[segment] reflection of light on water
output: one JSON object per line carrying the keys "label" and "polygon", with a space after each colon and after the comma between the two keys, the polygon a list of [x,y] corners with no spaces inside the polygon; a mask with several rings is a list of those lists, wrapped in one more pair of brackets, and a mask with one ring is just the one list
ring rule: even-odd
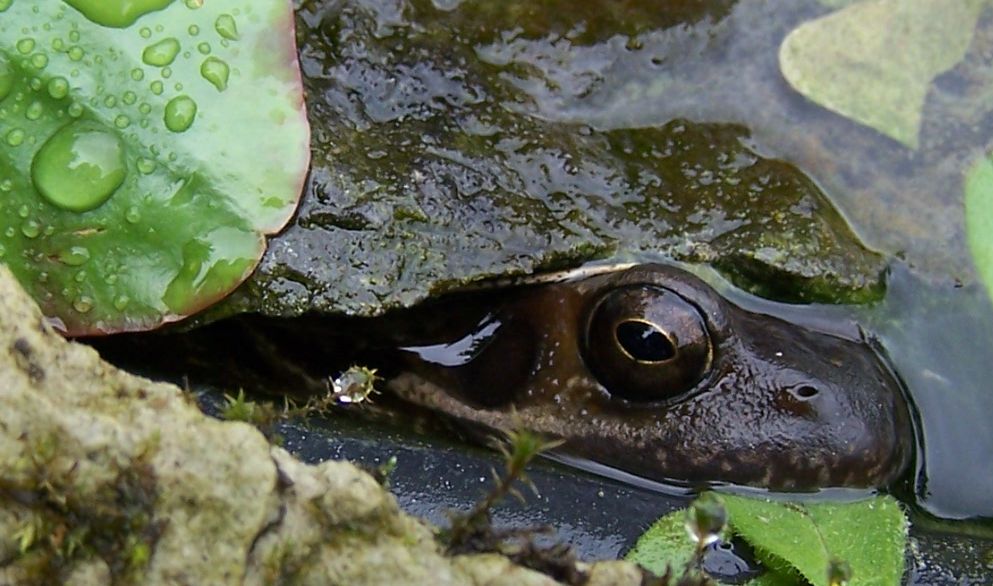
{"label": "reflection of light on water", "polygon": [[477,326],[474,330],[462,338],[453,342],[421,346],[403,347],[399,349],[417,354],[425,362],[447,367],[452,367],[465,365],[475,357],[485,346],[501,326],[501,322],[488,315]]}

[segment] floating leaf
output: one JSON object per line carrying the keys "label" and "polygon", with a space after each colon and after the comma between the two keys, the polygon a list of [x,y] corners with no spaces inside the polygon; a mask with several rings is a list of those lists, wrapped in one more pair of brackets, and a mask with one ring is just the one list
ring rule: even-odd
{"label": "floating leaf", "polygon": [[907,523],[898,503],[892,498],[883,496],[854,503],[794,503],[721,495],[728,510],[732,530],[752,545],[759,556],[771,566],[787,564],[816,586],[827,586],[829,571],[833,564],[847,563],[851,570],[849,586],[898,584],[903,574],[904,554],[907,538]]}
{"label": "floating leaf", "polygon": [[954,2],[936,2],[932,0],[866,0],[848,6],[819,19],[805,23],[791,32],[782,43],[779,56],[781,72],[791,85],[811,101],[876,130],[912,148],[916,148],[926,94],[933,79],[960,61],[969,47],[979,14],[986,0],[962,0]]}
{"label": "floating leaf", "polygon": [[627,554],[624,558],[660,575],[664,575],[669,567],[678,574],[690,561],[694,555],[696,546],[690,538],[685,527],[686,519],[686,510],[680,510],[665,515],[653,524],[638,540],[635,546]]}
{"label": "floating leaf", "polygon": [[283,227],[296,207],[309,160],[308,131],[294,41],[292,3],[286,0],[235,1],[81,0],[41,2],[0,0],[0,255],[48,314],[72,335],[152,328],[196,312],[229,292],[249,275],[265,248],[265,236]]}
{"label": "floating leaf", "polygon": [[968,243],[978,272],[986,286],[987,291],[993,297],[993,161],[985,157],[976,163],[968,173],[965,184],[965,220]]}

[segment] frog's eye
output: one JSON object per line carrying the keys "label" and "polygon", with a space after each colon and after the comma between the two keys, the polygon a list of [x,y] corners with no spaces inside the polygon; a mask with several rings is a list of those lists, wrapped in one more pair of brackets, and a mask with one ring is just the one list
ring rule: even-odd
{"label": "frog's eye", "polygon": [[634,401],[662,401],[674,398],[694,388],[710,368],[713,354],[712,342],[703,316],[694,305],[673,291],[661,287],[636,285],[617,288],[605,294],[593,308],[588,324],[585,341],[585,358],[594,374],[611,395]]}

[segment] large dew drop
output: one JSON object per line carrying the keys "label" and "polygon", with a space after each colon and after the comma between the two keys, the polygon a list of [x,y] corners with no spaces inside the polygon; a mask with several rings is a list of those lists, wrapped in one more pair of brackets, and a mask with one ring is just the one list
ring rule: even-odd
{"label": "large dew drop", "polygon": [[208,57],[203,61],[200,71],[202,77],[213,85],[219,91],[224,91],[227,87],[230,73],[230,69],[226,62],[215,57]]}
{"label": "large dew drop", "polygon": [[173,132],[183,132],[191,126],[195,118],[197,111],[197,104],[193,99],[185,95],[172,98],[166,105],[164,115],[164,122],[167,128]]}
{"label": "large dew drop", "polygon": [[64,2],[80,11],[86,18],[95,23],[104,26],[118,28],[124,28],[129,26],[142,16],[148,13],[162,9],[171,4],[173,0],[64,0]]}
{"label": "large dew drop", "polygon": [[145,48],[142,54],[142,58],[145,63],[152,66],[163,67],[172,63],[179,52],[181,48],[180,44],[177,39],[170,37],[155,43]]}
{"label": "large dew drop", "polygon": [[31,170],[33,183],[45,200],[60,208],[77,212],[92,210],[105,202],[124,181],[126,174],[124,146],[118,135],[98,123],[90,121],[79,121],[70,124],[57,132],[43,145],[34,158]]}
{"label": "large dew drop", "polygon": [[236,22],[230,14],[222,14],[217,19],[215,23],[215,29],[221,37],[230,40],[237,40],[239,36],[237,29]]}

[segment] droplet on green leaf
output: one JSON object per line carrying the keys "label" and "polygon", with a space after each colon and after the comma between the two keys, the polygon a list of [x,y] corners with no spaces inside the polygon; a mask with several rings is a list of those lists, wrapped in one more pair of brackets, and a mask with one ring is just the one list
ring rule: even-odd
{"label": "droplet on green leaf", "polygon": [[44,69],[48,63],[48,59],[47,55],[40,53],[36,53],[30,60],[31,64],[35,69],[40,70]]}
{"label": "droplet on green leaf", "polygon": [[26,238],[33,239],[37,237],[41,232],[41,226],[37,221],[33,220],[28,220],[21,224],[21,232]]}
{"label": "droplet on green leaf", "polygon": [[145,48],[142,54],[142,61],[148,65],[158,67],[164,67],[171,64],[175,59],[181,48],[179,41],[177,39],[170,37],[157,42]]}
{"label": "droplet on green leaf", "polygon": [[197,111],[197,105],[195,101],[188,96],[183,95],[174,98],[169,101],[165,107],[164,122],[167,128],[173,132],[184,132],[193,124]]}
{"label": "droplet on green leaf", "polygon": [[93,307],[94,301],[92,297],[85,295],[80,295],[74,300],[73,304],[73,308],[77,311],[81,313],[86,313],[90,311]]}
{"label": "droplet on green leaf", "polygon": [[218,91],[224,91],[227,87],[230,73],[230,69],[226,62],[216,57],[209,57],[201,64],[201,76],[217,88]]}
{"label": "droplet on green leaf", "polygon": [[64,77],[55,77],[49,80],[47,87],[48,92],[51,97],[55,99],[59,99],[63,98],[68,94],[69,88],[69,83]]}
{"label": "droplet on green leaf", "polygon": [[44,105],[39,101],[34,101],[29,105],[25,111],[25,117],[29,120],[37,120],[43,115],[44,111]]}
{"label": "droplet on green leaf", "polygon": [[166,8],[173,0],[63,0],[69,5],[75,8],[91,21],[99,25],[116,28],[124,28],[129,26],[143,15]]}
{"label": "droplet on green leaf", "polygon": [[36,188],[45,200],[62,209],[77,212],[89,211],[103,204],[124,181],[126,174],[124,147],[118,135],[94,121],[79,121],[66,126],[54,134],[40,149],[32,162],[31,171],[32,180]]}
{"label": "droplet on green leaf", "polygon": [[125,213],[125,218],[128,223],[132,224],[136,224],[141,221],[141,216],[140,212],[136,206],[130,206]]}
{"label": "droplet on green leaf", "polygon": [[239,37],[235,19],[229,14],[222,14],[215,20],[215,29],[220,36],[229,40],[237,40]]}
{"label": "droplet on green leaf", "polygon": [[90,257],[90,252],[86,247],[80,246],[73,246],[60,252],[58,256],[60,262],[70,266],[80,266],[86,263]]}
{"label": "droplet on green leaf", "polygon": [[14,128],[9,131],[6,136],[6,141],[9,146],[16,147],[21,145],[24,141],[25,137],[25,133],[22,129],[18,128]]}
{"label": "droplet on green leaf", "polygon": [[16,43],[16,47],[18,51],[23,55],[27,55],[33,50],[35,46],[35,42],[33,38],[23,38]]}

